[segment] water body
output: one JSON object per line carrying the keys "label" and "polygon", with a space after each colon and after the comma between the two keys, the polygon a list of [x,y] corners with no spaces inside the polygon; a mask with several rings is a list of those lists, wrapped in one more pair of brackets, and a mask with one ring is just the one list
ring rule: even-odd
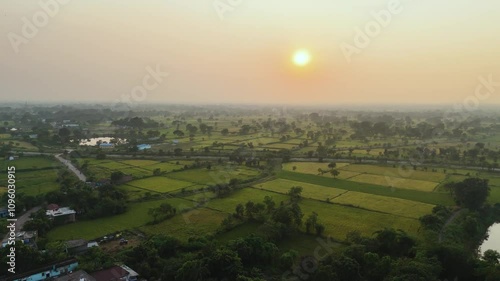
{"label": "water body", "polygon": [[[108,137],[100,137],[98,138],[82,139],[79,144],[79,145],[84,146],[94,146],[98,144],[99,143],[110,143],[112,139],[113,140],[116,138]],[[116,139],[118,144],[122,144],[127,142],[127,140],[125,139]]]}
{"label": "water body", "polygon": [[488,239],[484,241],[482,245],[480,247],[480,253],[483,254],[487,249],[495,250],[499,252],[500,252],[500,223],[496,223],[491,226],[490,227],[488,231],[489,235]]}

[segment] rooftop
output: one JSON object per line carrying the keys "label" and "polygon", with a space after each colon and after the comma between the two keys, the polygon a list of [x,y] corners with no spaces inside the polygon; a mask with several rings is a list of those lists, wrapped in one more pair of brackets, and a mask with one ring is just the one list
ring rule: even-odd
{"label": "rooftop", "polygon": [[48,216],[52,216],[54,217],[67,215],[71,214],[75,214],[77,212],[67,207],[62,207],[57,209],[51,210],[47,210],[46,213]]}

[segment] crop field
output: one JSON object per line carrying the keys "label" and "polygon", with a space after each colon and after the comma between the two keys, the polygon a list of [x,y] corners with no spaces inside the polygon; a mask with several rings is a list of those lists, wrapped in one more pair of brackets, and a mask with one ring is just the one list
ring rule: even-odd
{"label": "crop field", "polygon": [[409,200],[411,200],[434,205],[451,205],[454,203],[448,193],[431,192],[427,192],[416,190],[396,188],[385,186],[371,184],[339,179],[333,179],[325,177],[313,175],[282,171],[277,174],[279,178],[308,183],[337,188],[352,191],[362,192],[372,194]]}
{"label": "crop field", "polygon": [[[57,177],[57,168],[61,166],[58,161],[52,158],[36,157],[24,157],[11,161],[2,161],[1,166],[5,167],[4,170],[8,166],[12,166],[16,167],[16,191],[19,193],[23,193],[27,195],[36,195],[48,193],[59,189],[59,185],[56,181]],[[7,179],[7,173],[0,173],[0,182],[6,183]]]}
{"label": "crop field", "polygon": [[223,219],[227,217],[227,213],[217,211],[204,208],[198,208],[200,209],[191,210],[183,214],[179,214],[172,218],[154,225],[146,225],[139,228],[139,229],[147,234],[164,234],[176,237],[178,239],[186,241],[191,237],[197,237],[204,233],[213,233],[218,229]]}
{"label": "crop field", "polygon": [[306,217],[313,212],[317,212],[319,221],[326,226],[325,235],[330,235],[335,239],[341,241],[345,239],[347,233],[354,230],[360,231],[362,235],[370,236],[376,231],[385,228],[390,228],[401,229],[410,234],[415,235],[419,227],[419,222],[415,219],[408,218],[387,214],[379,213],[367,210],[339,205],[325,203],[306,199],[301,201],[300,206]]}
{"label": "crop field", "polygon": [[322,186],[301,182],[293,181],[282,179],[277,179],[253,186],[258,189],[262,189],[266,190],[280,193],[285,194],[289,191],[291,187],[297,186],[301,186],[303,188],[302,193],[302,197],[320,200],[324,200],[333,198],[338,196],[341,194],[346,192],[346,190],[329,187]]}
{"label": "crop field", "polygon": [[447,175],[441,172],[435,172],[415,170],[410,167],[406,170],[401,169],[403,168],[388,166],[364,165],[356,164],[351,165],[340,168],[340,170],[345,171],[349,171],[361,173],[372,174],[392,177],[396,177],[408,179],[419,180],[434,182],[438,183],[444,180]]}
{"label": "crop field", "polygon": [[376,211],[392,214],[400,216],[413,218],[417,219],[426,214],[430,214],[434,205],[428,204],[407,200],[376,195],[358,192],[349,191],[331,200],[330,202],[353,206]]}
{"label": "crop field", "polygon": [[229,213],[234,213],[235,207],[239,204],[244,204],[249,201],[253,201],[254,203],[263,202],[265,196],[269,196],[278,204],[282,201],[287,201],[289,198],[289,196],[281,194],[274,193],[269,191],[260,190],[249,188],[245,188],[235,192],[229,196],[224,198],[211,200],[207,205],[208,207]]}
{"label": "crop field", "polygon": [[47,236],[51,241],[60,240],[85,239],[90,240],[113,232],[136,228],[144,225],[150,221],[152,221],[152,217],[148,213],[148,209],[157,207],[163,203],[168,203],[177,208],[178,212],[187,207],[192,205],[189,201],[182,199],[175,198],[137,203],[130,204],[127,212],[115,216],[83,221],[77,221],[74,223],[56,227],[49,232]]}
{"label": "crop field", "polygon": [[363,174],[356,176],[349,179],[351,181],[378,185],[385,186],[423,191],[432,192],[438,184],[438,183],[426,181],[409,179],[369,174]]}
{"label": "crop field", "polygon": [[[337,240],[344,240],[347,233],[354,230],[359,230],[362,234],[370,236],[374,231],[382,229],[385,227],[392,228],[401,229],[411,234],[415,234],[419,226],[418,220],[411,218],[377,212],[353,207],[334,204],[307,199],[301,199],[300,205],[305,218],[314,211],[319,214],[319,220],[326,225],[325,235],[330,235]],[[285,201],[290,198],[284,195],[273,193],[268,191],[246,188],[235,192],[226,198],[220,199],[215,199],[209,202],[207,206],[227,213],[234,213],[236,205],[240,203],[244,205],[247,201],[251,200],[255,203],[262,202],[265,196],[271,196],[275,202]]]}
{"label": "crop field", "polygon": [[5,160],[0,160],[0,166],[4,167],[11,166],[16,166],[16,171],[29,170],[48,169],[57,168],[61,166],[61,165],[56,159],[47,157],[23,157],[11,161]]}
{"label": "crop field", "polygon": [[[318,169],[329,170],[331,169],[328,166],[329,163],[307,162],[292,162],[288,163],[284,163],[283,166],[283,170],[289,171],[293,171],[301,173],[312,174],[317,175],[319,174]],[[349,163],[336,163],[336,169],[339,169],[345,167],[349,165]],[[325,175],[332,176],[328,173],[325,173]],[[295,167],[295,170],[292,169]]]}
{"label": "crop field", "polygon": [[256,170],[241,166],[230,166],[224,167],[216,166],[209,170],[207,169],[191,169],[179,172],[176,172],[168,174],[168,177],[181,180],[190,181],[196,183],[210,185],[218,184],[223,183],[227,183],[233,178],[242,179],[242,180],[251,178],[258,175],[258,171]]}
{"label": "crop field", "polygon": [[153,165],[159,163],[159,161],[149,160],[124,160],[119,162],[126,165],[135,166],[136,166],[140,167]]}
{"label": "crop field", "polygon": [[179,163],[180,164],[175,164],[175,162],[171,161],[173,162],[158,162],[155,164],[144,166],[140,166],[141,168],[152,172],[153,171],[156,169],[160,169],[161,172],[171,172],[174,170],[180,169],[184,167],[184,165]]}
{"label": "crop field", "polygon": [[191,182],[184,181],[163,177],[151,177],[146,179],[135,180],[127,183],[126,185],[139,188],[144,189],[155,192],[165,193],[177,190],[191,186],[196,185]]}

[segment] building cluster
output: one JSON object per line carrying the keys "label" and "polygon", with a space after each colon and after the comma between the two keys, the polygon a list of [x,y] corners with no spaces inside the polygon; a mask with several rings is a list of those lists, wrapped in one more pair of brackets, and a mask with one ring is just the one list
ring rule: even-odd
{"label": "building cluster", "polygon": [[139,281],[139,274],[129,267],[123,264],[115,265],[110,268],[89,273],[78,268],[78,262],[74,257],[66,260],[44,266],[25,273],[10,276],[5,279],[7,281],[42,281],[46,280],[59,281]]}

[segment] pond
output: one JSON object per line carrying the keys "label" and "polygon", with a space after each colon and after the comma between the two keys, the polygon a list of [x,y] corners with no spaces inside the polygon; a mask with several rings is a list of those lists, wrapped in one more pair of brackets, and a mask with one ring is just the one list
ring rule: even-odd
{"label": "pond", "polygon": [[480,253],[483,254],[486,250],[491,249],[500,252],[500,223],[496,223],[491,226],[490,227],[488,231],[489,236],[487,240],[486,239],[480,247]]}
{"label": "pond", "polygon": [[113,140],[117,140],[117,143],[120,144],[126,143],[128,141],[125,139],[116,139],[112,137],[97,137],[99,138],[82,139],[79,144],[79,145],[84,146],[94,146],[98,144],[99,143],[109,143]]}

